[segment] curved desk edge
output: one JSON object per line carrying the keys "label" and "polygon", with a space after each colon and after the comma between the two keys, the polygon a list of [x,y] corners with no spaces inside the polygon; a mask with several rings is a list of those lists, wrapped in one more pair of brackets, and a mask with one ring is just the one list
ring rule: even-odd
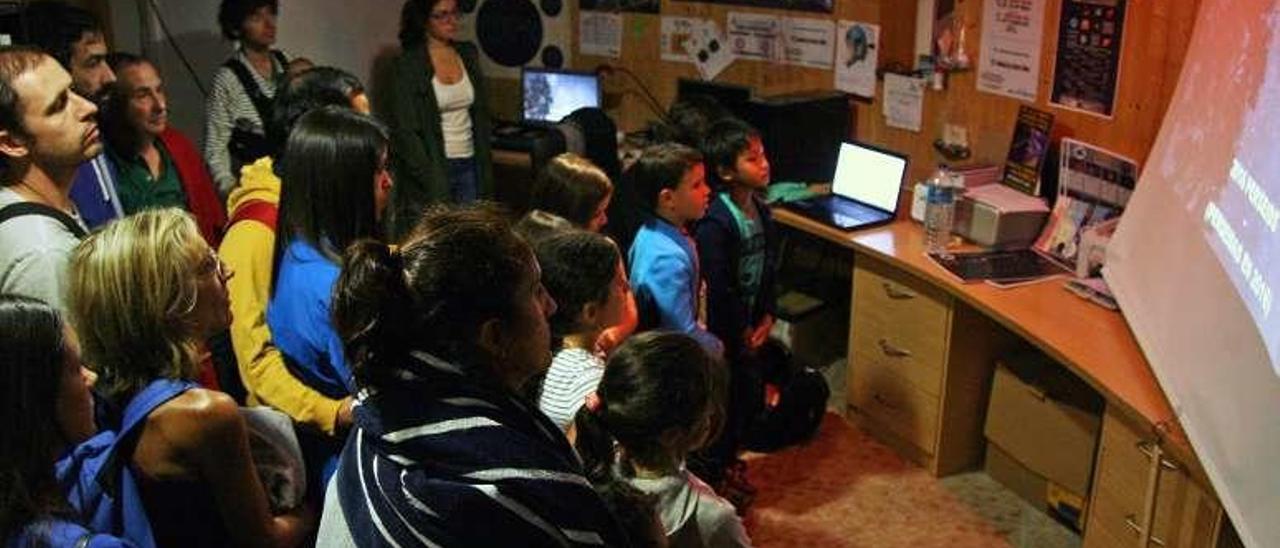
{"label": "curved desk edge", "polygon": [[1185,461],[1194,456],[1188,440],[1123,316],[1085,301],[1062,288],[1062,280],[1050,280],[1003,290],[984,283],[961,283],[926,257],[922,226],[910,220],[899,220],[883,226],[847,233],[780,208],[774,208],[774,218],[780,223],[885,262],[945,291],[988,316],[1071,370],[1105,396],[1109,404],[1117,404],[1131,420],[1152,426],[1170,441],[1176,456]]}

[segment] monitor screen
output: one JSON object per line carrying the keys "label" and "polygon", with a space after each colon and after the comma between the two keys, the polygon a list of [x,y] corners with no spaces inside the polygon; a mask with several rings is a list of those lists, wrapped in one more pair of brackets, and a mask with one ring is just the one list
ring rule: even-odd
{"label": "monitor screen", "polygon": [[906,169],[907,160],[904,156],[880,150],[855,142],[845,142],[841,144],[833,180],[832,193],[892,212],[896,211],[902,179]]}
{"label": "monitor screen", "polygon": [[522,94],[523,98],[522,119],[529,122],[557,123],[569,114],[583,107],[600,107],[601,97],[599,78],[595,73],[565,71],[527,67],[522,71]]}

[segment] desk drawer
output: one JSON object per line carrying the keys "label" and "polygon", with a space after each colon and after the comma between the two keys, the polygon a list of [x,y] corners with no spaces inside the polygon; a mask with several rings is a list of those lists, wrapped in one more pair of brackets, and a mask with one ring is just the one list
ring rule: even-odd
{"label": "desk drawer", "polygon": [[852,379],[851,403],[863,414],[894,434],[913,444],[927,454],[932,456],[935,452],[938,411],[938,401],[936,396],[930,395],[917,388],[909,381],[893,372],[891,368],[880,366],[860,367],[850,372]]}
{"label": "desk drawer", "polygon": [[865,257],[860,257],[854,270],[853,297],[854,317],[872,314],[884,325],[893,326],[900,331],[918,333],[927,337],[938,337],[942,342],[946,324],[949,320],[952,298],[941,289],[930,285],[906,273]]}
{"label": "desk drawer", "polygon": [[854,322],[852,328],[852,351],[855,360],[854,367],[861,367],[868,361],[890,367],[927,393],[937,396],[941,391],[947,339],[947,315],[932,315],[905,320],[891,318],[894,311],[881,307],[864,306],[854,312]]}

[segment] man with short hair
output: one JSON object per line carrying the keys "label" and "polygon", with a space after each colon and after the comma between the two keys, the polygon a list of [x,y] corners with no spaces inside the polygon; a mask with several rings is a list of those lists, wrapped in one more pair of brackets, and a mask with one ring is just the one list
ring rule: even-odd
{"label": "man with short hair", "polygon": [[66,264],[70,254],[86,230],[69,195],[77,168],[102,150],[94,117],[98,109],[93,103],[72,90],[72,78],[53,58],[35,49],[26,47],[0,47],[0,160],[4,167],[0,183],[0,272],[0,293],[11,293],[41,299],[65,311]]}
{"label": "man with short hair", "polygon": [[[108,49],[101,23],[93,13],[60,1],[30,3],[22,14],[27,32],[27,42],[46,51],[70,73],[73,90],[78,94],[93,101],[100,107],[106,100],[117,77],[106,61]],[[125,214],[116,191],[114,178],[105,155],[99,155],[84,163],[76,174],[70,197],[78,207],[84,221],[91,229]]]}
{"label": "man with short hair", "polygon": [[188,138],[168,125],[167,99],[163,81],[154,64],[146,58],[128,53],[115,53],[110,56],[110,64],[118,77],[114,90],[100,114],[108,158],[113,169],[117,194],[124,212],[128,215],[147,208],[179,207],[192,213],[206,241],[215,249],[219,243],[226,215],[200,153]]}

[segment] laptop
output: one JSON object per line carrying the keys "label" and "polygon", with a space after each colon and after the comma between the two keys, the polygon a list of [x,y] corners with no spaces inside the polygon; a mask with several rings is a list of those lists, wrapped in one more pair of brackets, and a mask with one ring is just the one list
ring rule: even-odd
{"label": "laptop", "polygon": [[601,89],[599,76],[595,72],[577,71],[536,67],[523,67],[521,75],[521,87],[522,95],[521,122],[526,125],[547,126],[558,123],[569,114],[581,108],[588,107],[600,108],[601,102]]}
{"label": "laptop", "polygon": [[823,195],[786,203],[782,206],[803,216],[841,230],[849,231],[888,223],[896,218],[902,184],[909,158],[904,155],[854,141],[840,143],[831,195]]}

